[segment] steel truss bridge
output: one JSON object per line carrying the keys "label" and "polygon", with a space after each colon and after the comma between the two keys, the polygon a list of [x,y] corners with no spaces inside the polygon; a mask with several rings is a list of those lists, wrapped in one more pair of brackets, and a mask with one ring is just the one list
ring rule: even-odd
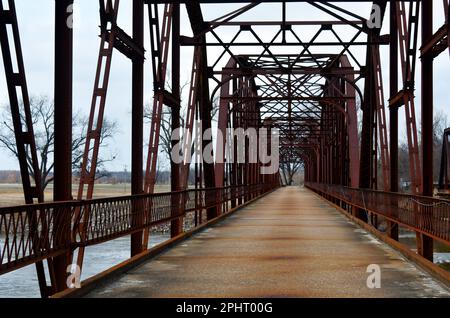
{"label": "steel truss bridge", "polygon": [[[304,166],[306,187],[345,211],[353,218],[376,229],[381,219],[388,223],[387,228],[382,234],[394,241],[399,241],[399,226],[416,232],[417,255],[433,268],[433,241],[450,244],[450,202],[433,197],[433,60],[449,48],[448,25],[449,1],[365,1],[380,13],[380,25],[370,25],[369,13],[353,12],[340,1],[227,1],[191,1],[133,0],[132,33],[128,34],[117,22],[121,13],[119,0],[100,0],[95,9],[99,11],[100,31],[100,47],[78,194],[72,198],[72,171],[71,162],[73,74],[73,30],[67,26],[73,0],[55,0],[54,202],[44,201],[24,63],[18,19],[14,0],[0,1],[0,41],[26,205],[0,209],[0,275],[31,265],[36,266],[41,295],[47,297],[66,290],[67,266],[74,263],[83,268],[85,250],[92,246],[125,236],[131,236],[131,257],[137,258],[149,249],[149,229],[157,224],[170,223],[172,238],[180,237],[186,231],[183,220],[193,214],[196,227],[206,224],[283,186],[284,179],[280,172],[269,175],[261,174],[262,163],[235,163],[223,158],[226,152],[239,156],[237,147],[227,148],[219,142],[214,150],[216,162],[171,163],[171,193],[154,193],[163,112],[167,107],[171,113],[171,129],[184,128],[184,133],[195,133],[195,121],[202,120],[202,133],[213,126],[214,104],[217,99],[217,127],[225,137],[228,128],[268,128],[267,145],[278,131],[280,162],[286,164],[301,162]],[[131,196],[93,199],[104,114],[108,112],[107,102],[112,56],[119,53],[129,58],[132,69],[132,140],[130,147],[132,158]],[[399,133],[399,112],[403,107],[405,115],[411,194],[399,194],[398,161]],[[181,121],[181,49],[191,48],[192,60],[185,119]],[[145,70],[152,73],[154,94],[150,135],[144,138],[144,81]],[[321,13],[309,20],[292,20],[289,8],[295,2],[301,4],[301,9]],[[255,10],[272,2],[273,17],[267,20],[259,19]],[[433,30],[433,8],[437,4],[446,22],[437,30]],[[421,96],[419,102],[414,94],[417,67],[421,68],[420,80]],[[421,107],[420,144],[417,124],[416,101]],[[190,29],[180,23],[182,13],[188,17]],[[184,141],[183,154],[190,152],[191,143]],[[151,47],[144,47],[146,35],[150,37]],[[149,146],[144,163],[144,146],[147,142]],[[188,187],[190,173],[195,183]],[[147,19],[150,30],[143,30]],[[388,80],[390,90],[383,89]]]}

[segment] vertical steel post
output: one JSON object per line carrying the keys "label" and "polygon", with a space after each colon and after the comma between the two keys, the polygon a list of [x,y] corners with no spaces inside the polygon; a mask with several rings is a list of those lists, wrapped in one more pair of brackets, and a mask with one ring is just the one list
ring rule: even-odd
{"label": "vertical steel post", "polygon": [[[131,192],[133,195],[143,193],[143,122],[144,108],[143,104],[144,94],[144,60],[136,56],[132,61],[132,138],[131,143],[132,147],[131,180]],[[137,45],[142,47],[144,43],[144,4],[142,0],[133,0],[133,39]],[[135,233],[131,236],[131,257],[143,251],[142,239],[143,231]],[[134,220],[134,222],[142,222],[142,220]]]}
{"label": "vertical steel post", "polygon": [[[398,105],[393,105],[389,108],[390,120],[390,143],[389,141],[390,149],[390,192],[398,192]],[[390,22],[390,96],[392,97],[396,95],[398,91],[398,40],[397,17],[395,3],[390,3],[390,13],[391,17]],[[389,237],[395,240],[398,240],[398,224],[388,221],[388,233]]]}
{"label": "vertical steel post", "polygon": [[[367,189],[373,188],[374,164],[374,131],[374,121],[375,115],[374,111],[373,84],[374,79],[373,74],[373,68],[368,66],[365,70],[365,80],[364,99],[362,103],[363,116],[362,121],[361,146],[360,167],[360,175],[359,184],[360,188]],[[372,46],[367,46],[367,61],[366,65],[372,65],[373,59]],[[367,222],[368,220],[365,212],[359,209],[357,215],[359,218]],[[368,33],[368,40],[372,41],[374,37],[373,31]]]}
{"label": "vertical steel post", "polygon": [[450,146],[449,142],[450,132],[450,128],[446,128],[444,132],[443,137],[441,157],[441,160],[439,176],[439,186],[438,186],[440,190],[448,190],[449,188],[449,184],[450,162]]}
{"label": "vertical steel post", "polygon": [[[199,85],[200,91],[199,101],[200,119],[202,122],[202,135],[207,130],[211,128],[212,102],[209,95],[209,82],[207,56],[207,51],[206,46],[201,48],[200,73],[200,81]],[[209,163],[205,161],[203,162],[204,182],[205,188],[214,188],[215,182],[214,163]],[[207,208],[207,219],[209,220],[214,219],[217,215],[217,207]],[[205,198],[206,202],[213,202],[215,194],[208,192]],[[207,147],[209,143],[207,140],[203,140],[202,151]],[[201,41],[205,42],[206,38],[203,36]]]}
{"label": "vertical steel post", "polygon": [[[423,196],[433,196],[433,57],[428,55],[422,57],[421,62],[422,66],[421,83],[421,107],[422,129],[422,162],[424,163],[422,166]],[[433,34],[433,10],[432,1],[423,1],[422,16],[422,43],[427,43]],[[419,254],[433,262],[433,239],[422,234],[418,247]]]}
{"label": "vertical steel post", "polygon": [[[180,39],[180,4],[173,4],[172,21],[172,94],[175,99],[180,100]],[[171,160],[171,191],[175,192],[181,190],[180,165]],[[172,132],[179,128],[180,128],[180,104],[179,107],[172,107],[171,112],[171,126]],[[176,219],[171,222],[171,237],[175,237],[182,233],[183,229],[182,225],[183,225],[182,219]],[[173,139],[172,143],[172,147],[176,147],[177,141]],[[178,210],[174,210],[173,213],[178,213]],[[172,205],[176,207],[176,204]]]}
{"label": "vertical steel post", "polygon": [[[55,0],[55,72],[54,101],[54,195],[54,201],[66,201],[72,199],[72,130],[73,64],[73,32],[71,20],[73,0]],[[72,254],[70,250],[66,253],[54,258],[55,280],[56,290],[61,291],[67,289],[66,280],[66,273],[67,267],[71,262]],[[57,218],[54,223],[65,223],[64,216]]]}

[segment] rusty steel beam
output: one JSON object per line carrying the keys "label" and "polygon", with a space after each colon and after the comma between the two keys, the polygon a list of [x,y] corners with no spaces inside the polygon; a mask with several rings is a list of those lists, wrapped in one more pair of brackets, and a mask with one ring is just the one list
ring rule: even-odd
{"label": "rusty steel beam", "polygon": [[[120,0],[114,0],[100,0],[100,17],[102,22],[101,29],[101,37],[97,67],[91,103],[91,107],[81,168],[79,185],[77,197],[78,200],[91,199],[93,196],[97,166],[97,161],[99,152],[101,131],[103,126],[104,113],[106,105],[106,96],[109,84],[109,79],[113,53],[116,39],[117,25],[117,18]],[[79,247],[77,255],[77,265],[82,269],[85,247]],[[89,215],[87,212],[84,216],[86,222]],[[76,214],[81,216],[81,211],[77,211]]]}
{"label": "rusty steel beam", "polygon": [[[225,169],[226,141],[228,140],[227,136],[226,131],[229,121],[229,113],[230,109],[229,104],[230,101],[226,99],[229,95],[231,84],[231,76],[226,74],[222,75],[222,86],[221,86],[218,115],[218,129],[224,138],[224,141],[217,140],[216,149],[215,179],[215,186],[218,187],[224,186]],[[230,59],[227,63],[225,67],[230,68],[236,68],[236,60]]]}
{"label": "rusty steel beam", "polygon": [[[0,1],[0,42],[6,79],[14,137],[16,144],[16,151],[19,163],[23,191],[24,195],[25,203],[31,204],[44,201],[44,195],[42,186],[41,173],[38,160],[31,108],[22,50],[19,28],[14,0],[8,0],[7,4]],[[52,286],[47,286],[46,277],[44,266],[42,260],[35,263],[40,292],[43,298],[47,297],[54,291],[55,283],[52,260],[48,258],[48,264]],[[37,236],[30,244],[35,253],[39,251],[34,247],[43,244],[49,245],[52,243],[47,240],[41,241]],[[28,214],[27,217],[31,219],[30,226],[35,232],[38,228],[38,223],[37,216]],[[47,229],[48,225],[46,222],[42,226]]]}
{"label": "rusty steel beam", "polygon": [[450,132],[450,128],[446,128],[443,135],[442,145],[441,160],[439,176],[439,189],[444,190],[448,190],[450,187]]}
{"label": "rusty steel beam", "polygon": [[[207,50],[205,46],[203,46],[194,51],[198,54],[199,60],[198,68],[199,70],[198,95],[197,93],[199,118],[202,122],[202,135],[206,130],[211,128],[211,122],[212,102],[209,95],[209,84]],[[199,2],[191,2],[186,3],[186,7],[194,36],[199,36],[197,40],[201,43],[206,43],[206,36],[203,34],[205,22],[204,21],[201,8]],[[205,188],[209,188],[214,187],[215,183],[214,168],[214,164],[203,161],[201,168],[201,174],[199,177],[196,173],[196,179],[201,183],[203,178]],[[211,207],[207,209],[207,219],[210,220],[216,217],[218,212],[217,207]],[[206,148],[209,142],[203,139],[202,150]],[[204,200],[214,200],[209,196]],[[180,45],[182,41],[180,37]]]}
{"label": "rusty steel beam", "polygon": [[[204,30],[205,22],[203,18],[202,11],[200,4],[198,1],[190,1],[186,3],[186,8],[194,36],[201,33]],[[203,42],[203,39],[198,40]]]}
{"label": "rusty steel beam", "polygon": [[[247,96],[237,98],[241,101],[253,101],[251,102],[260,101],[307,101],[326,102],[330,102],[347,100],[351,100],[355,97],[349,96],[338,96],[334,97],[322,96],[291,96],[277,96],[273,97],[269,96]],[[223,98],[229,100],[236,99],[234,96],[227,96]]]}
{"label": "rusty steel beam", "polygon": [[194,49],[193,60],[191,72],[191,78],[189,90],[188,104],[187,107],[186,114],[184,131],[183,148],[182,147],[183,162],[180,167],[181,171],[180,176],[180,185],[181,189],[187,189],[188,185],[189,174],[190,166],[188,159],[191,154],[192,142],[187,136],[191,136],[191,140],[193,138],[194,130],[194,121],[196,116],[198,101],[198,96],[200,92],[200,49]]}
{"label": "rusty steel beam", "polygon": [[[294,2],[307,3],[311,2],[311,0],[259,0],[256,2],[265,3],[281,3],[285,2],[290,3]],[[194,2],[200,3],[208,4],[223,4],[223,0],[198,0]],[[361,0],[335,0],[331,1],[336,3],[343,2],[362,2],[364,1],[368,3],[373,3],[373,1]],[[151,1],[152,2],[161,4],[174,2],[174,0],[144,0],[147,2]],[[247,0],[230,0],[226,3],[249,3],[255,1]],[[175,2],[180,3],[184,3],[188,4],[192,2],[192,0],[175,0]],[[395,2],[399,0],[387,0],[384,2]],[[417,2],[422,0],[412,0],[413,2]]]}
{"label": "rusty steel beam", "polygon": [[[73,0],[66,0],[62,1],[55,1],[55,66],[54,109],[54,178],[53,197],[54,201],[68,201],[73,199],[72,192],[72,121],[73,79],[73,30],[71,26],[67,25],[69,17],[72,13],[68,10],[73,4]],[[61,291],[67,289],[67,268],[72,262],[72,251],[68,250],[61,255],[54,258],[55,278],[55,291]],[[63,224],[67,221],[67,217],[62,214],[55,219],[56,224]],[[67,235],[66,239],[70,239]]]}
{"label": "rusty steel beam", "polygon": [[[37,155],[30,101],[24,63],[20,36],[15,4],[14,0],[8,0],[8,4],[6,8],[0,2],[0,41],[3,57],[3,61],[11,113],[14,135],[16,143],[16,151],[18,156],[23,189],[25,202],[30,205],[36,201],[43,202],[43,197],[41,177]],[[28,166],[27,156],[31,158],[30,169]]]}
{"label": "rusty steel beam", "polygon": [[401,64],[403,81],[403,104],[405,107],[406,125],[409,154],[409,167],[413,193],[419,194],[422,190],[422,177],[420,172],[421,168],[421,164],[420,160],[415,111],[415,103],[413,94],[415,73],[416,55],[419,20],[419,16],[420,2],[415,3],[415,6],[412,6],[413,2],[410,2],[409,11],[409,15],[406,9],[406,4],[403,2],[396,3],[397,11],[397,17]]}
{"label": "rusty steel beam", "polygon": [[[389,134],[390,140],[389,144],[390,148],[390,192],[398,192],[399,188],[398,161],[398,107],[394,105],[389,107],[389,117],[390,121]],[[390,95],[395,96],[398,91],[398,46],[396,6],[391,4],[390,9],[391,20],[390,21],[390,30],[391,34],[390,41],[390,52],[389,50],[390,57],[389,64],[390,62],[389,73]],[[397,223],[388,221],[388,236],[398,242],[399,236],[399,229]]]}
{"label": "rusty steel beam", "polygon": [[[144,103],[144,60],[140,58],[134,58],[132,61],[132,106],[131,163],[131,195],[138,195],[143,193],[143,151],[144,143],[143,139]],[[144,4],[142,0],[133,0],[133,40],[138,46],[143,47],[144,43]],[[131,258],[144,250],[142,239],[143,232],[138,232],[131,235]],[[143,223],[142,219],[135,218],[133,221],[137,224]],[[136,210],[140,207],[134,207]]]}
{"label": "rusty steel beam", "polygon": [[[362,104],[363,116],[362,120],[361,147],[360,172],[360,187],[368,189],[377,189],[377,111],[376,102],[377,94],[375,94],[376,80],[376,75],[373,67],[368,67],[365,74],[364,97]],[[373,46],[368,46],[366,53],[366,65],[370,66],[374,64],[374,50],[377,49]],[[368,43],[380,36],[381,28],[373,28],[368,34]],[[378,4],[381,5],[381,13],[383,17],[386,9],[386,1],[379,1]],[[360,210],[357,216],[364,221],[368,221],[366,213]]]}
{"label": "rusty steel beam", "polygon": [[[224,24],[234,19],[253,8],[257,6],[258,6],[259,2],[253,2],[232,12],[228,13],[223,16],[216,19],[211,23],[210,23],[203,21],[203,23],[205,26],[201,32],[197,32],[193,38],[198,39],[207,33]],[[209,26],[205,25],[209,24]]]}
{"label": "rusty steel beam", "polygon": [[[350,184],[353,188],[359,186],[360,170],[360,158],[359,154],[360,148],[360,143],[358,139],[358,122],[356,104],[356,96],[355,87],[350,83],[354,83],[354,74],[350,74],[346,76],[345,88],[346,94],[354,98],[347,101],[347,106],[346,110],[347,114],[347,127],[349,155],[350,164],[349,169]],[[341,65],[344,67],[350,67],[350,63],[347,56],[341,56]]]}
{"label": "rusty steel beam", "polygon": [[445,24],[439,28],[433,35],[429,40],[429,41],[423,44],[420,49],[421,57],[425,57],[429,55],[433,58],[435,58],[438,56],[448,48],[449,48],[449,40],[448,35],[449,31],[448,28],[448,24]]}
{"label": "rusty steel beam", "polygon": [[[422,128],[421,132],[422,148],[422,176],[423,185],[422,192],[424,196],[432,197],[434,192],[433,175],[433,86],[433,57],[427,56],[421,59],[422,70],[421,75],[421,108]],[[433,6],[431,1],[423,1],[422,6],[422,28],[421,32],[422,40],[425,44],[433,36]],[[418,253],[433,263],[433,239],[429,236],[422,234],[418,236]]]}
{"label": "rusty steel beam", "polygon": [[317,20],[318,21],[291,21],[287,22],[279,21],[237,21],[221,22],[207,21],[204,23],[214,26],[220,25],[221,26],[284,26],[288,27],[289,26],[312,26],[316,25],[320,26],[337,25],[347,25],[349,22],[356,25],[362,25],[365,21],[357,20],[342,21],[334,20],[325,20],[321,21]]}
{"label": "rusty steel beam", "polygon": [[[301,44],[298,42],[241,42],[237,43],[227,42],[199,42],[191,38],[185,36],[180,37],[180,42],[182,46],[219,47],[259,47],[257,46],[267,47],[271,46],[278,47],[287,47],[298,46]],[[388,41],[384,40],[372,41],[350,41],[348,42],[344,41],[340,42],[340,41],[333,42],[329,41],[319,42],[302,42],[303,45],[310,46],[317,46],[321,47],[326,46],[356,46],[379,45],[388,45]]]}
{"label": "rusty steel beam", "polygon": [[[207,130],[211,128],[212,120],[212,102],[209,95],[209,79],[207,75],[208,71],[207,62],[207,54],[206,49],[202,49],[200,53],[200,80],[199,87],[200,91],[199,98],[199,104],[200,118],[202,122],[202,135]],[[211,188],[215,186],[214,165],[215,164],[204,161],[203,163],[204,173],[204,184],[206,188]],[[212,207],[207,210],[207,216],[208,220],[214,219],[217,215],[218,212],[217,207]],[[207,147],[209,143],[207,140],[203,140],[202,151]],[[206,200],[214,200],[208,197]]]}
{"label": "rusty steel beam", "polygon": [[[92,198],[94,190],[98,159],[106,105],[106,98],[109,86],[111,66],[114,49],[116,49],[133,61],[144,59],[144,50],[141,45],[119,28],[117,22],[120,0],[99,0],[101,26],[101,38],[95,79],[90,111],[84,152],[81,166],[80,177],[77,199],[80,200]],[[133,130],[132,134],[136,139],[139,144],[139,131],[142,126],[139,122],[140,113],[138,100],[141,93],[139,87],[133,87]],[[77,264],[81,270],[83,264],[85,248],[82,246],[78,249],[77,258]],[[143,62],[135,62],[133,69],[133,77],[136,78],[142,76],[139,71],[137,65]],[[85,213],[83,217],[87,220],[89,217],[89,213]],[[80,216],[81,211],[76,211],[76,215]],[[134,164],[139,165],[139,158]],[[138,34],[134,34],[140,42]]]}
{"label": "rusty steel beam", "polygon": [[390,160],[388,140],[387,127],[386,117],[385,112],[385,104],[383,83],[382,68],[379,48],[375,46],[373,49],[374,85],[375,91],[375,106],[377,110],[377,125],[379,129],[379,141],[381,161],[383,181],[383,187],[385,191],[388,191],[390,186],[389,177],[390,179]]}
{"label": "rusty steel beam", "polygon": [[[144,187],[144,193],[150,194],[154,192],[154,188],[156,183],[157,165],[159,145],[163,107],[165,102],[164,95],[159,93],[164,89],[166,83],[167,69],[170,46],[170,38],[172,30],[172,21],[174,5],[168,4],[164,6],[162,25],[160,30],[158,14],[158,6],[155,4],[148,4],[148,8],[150,21],[150,34],[152,61],[154,76],[154,85],[155,93],[151,117],[151,122],[146,169]],[[150,228],[147,227],[143,232],[142,245],[143,250],[148,248]],[[150,210],[152,204],[150,201],[149,207],[145,207],[144,222],[151,217]]]}
{"label": "rusty steel beam", "polygon": [[[359,187],[368,189],[373,188],[374,184],[373,180],[374,170],[374,159],[375,155],[374,150],[377,148],[374,145],[374,129],[375,125],[374,121],[376,117],[375,114],[375,109],[373,101],[373,92],[372,88],[373,84],[373,70],[368,68],[364,91],[364,99],[361,108],[363,110],[362,125],[361,141],[360,182]],[[368,47],[367,51],[367,65],[371,65],[373,64],[372,60],[373,56],[371,47]]]}
{"label": "rusty steel beam", "polygon": [[[376,106],[374,90],[375,84],[374,68],[368,68],[365,79],[364,94],[364,98],[361,109],[363,110],[361,139],[360,180],[359,188],[367,189],[376,189],[377,185],[377,139]],[[374,65],[373,56],[373,47],[368,46],[366,54],[366,65]],[[366,211],[358,210],[355,215],[365,222],[369,221]],[[369,33],[368,37],[376,37],[379,33],[379,28]]]}
{"label": "rusty steel beam", "polygon": [[[244,76],[251,74],[257,76],[255,75],[278,74],[297,74],[301,75],[314,74],[318,74],[318,68],[299,67],[287,68],[281,68],[278,66],[274,66],[273,68],[261,67],[249,69],[224,68],[221,70],[214,70],[213,73],[215,75],[225,75],[229,74],[237,77]],[[320,69],[320,74],[325,76],[328,75],[338,75],[357,74],[361,74],[361,70],[356,70],[353,68],[338,67],[340,68],[326,68]]]}
{"label": "rusty steel beam", "polygon": [[87,133],[83,158],[80,175],[80,179],[78,193],[77,197],[79,200],[92,198],[93,194],[98,155],[100,144],[100,134],[102,129],[104,114],[106,103],[106,95],[109,84],[109,80],[114,44],[116,40],[117,24],[117,18],[120,0],[107,0],[106,3],[102,0],[100,0],[100,14],[102,22],[101,29],[101,38],[97,68],[93,92]]}
{"label": "rusty steel beam", "polygon": [[[172,76],[171,74],[172,82],[172,94],[176,100],[181,100],[180,69],[180,47],[179,43],[180,29],[180,4],[174,4],[172,15]],[[183,190],[180,183],[181,177],[181,168],[180,164],[177,164],[171,159],[171,190],[172,192]],[[181,106],[178,101],[178,105],[171,105],[171,128],[172,132],[181,127],[180,122],[180,110]],[[171,221],[171,237],[175,237],[179,235],[183,232],[183,218],[179,218]],[[172,144],[172,149],[176,146],[177,142],[174,137]],[[173,214],[176,215],[181,212],[174,209]],[[176,202],[173,202],[174,207]]]}
{"label": "rusty steel beam", "polygon": [[[164,95],[158,92],[164,89],[166,81],[168,58],[170,43],[170,39],[172,23],[173,4],[165,5],[161,30],[159,26],[158,11],[157,5],[149,5],[150,27],[150,37],[152,53],[152,63],[154,70],[154,82],[155,94],[153,102],[153,106],[151,116],[152,116],[149,141],[144,188],[144,193],[153,193],[156,180],[156,174],[158,154],[161,126],[161,123],[164,101]],[[144,232],[144,243],[148,240],[147,236]]]}

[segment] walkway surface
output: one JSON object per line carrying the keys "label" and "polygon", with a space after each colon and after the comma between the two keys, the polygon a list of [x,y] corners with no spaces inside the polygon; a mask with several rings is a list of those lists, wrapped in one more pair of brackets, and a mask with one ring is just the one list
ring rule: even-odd
{"label": "walkway surface", "polygon": [[[308,190],[295,187],[291,187],[278,190],[243,209],[223,221],[185,241],[156,258],[130,271],[114,281],[91,292],[87,297],[450,297],[450,291],[428,275],[407,261],[398,253],[355,225],[334,208]],[[371,264],[378,264],[381,269],[381,289],[371,289],[367,288],[367,267]]]}

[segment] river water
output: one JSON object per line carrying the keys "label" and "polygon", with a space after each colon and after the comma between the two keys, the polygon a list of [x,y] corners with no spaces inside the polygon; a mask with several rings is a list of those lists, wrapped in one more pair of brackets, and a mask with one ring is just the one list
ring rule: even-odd
{"label": "river water", "polygon": [[[82,280],[84,280],[112,267],[126,260],[130,257],[130,237],[128,236],[94,246],[86,247]],[[35,267],[36,266],[32,265],[10,273],[0,276],[0,298],[39,298],[40,296]],[[151,247],[155,246],[169,239],[169,235],[152,234],[150,237],[150,243]]]}
{"label": "river water", "polygon": [[[447,270],[450,271],[450,246],[444,244],[434,240],[434,263]],[[416,241],[416,236],[413,232],[406,231],[400,234],[400,242],[409,247],[413,251],[417,252]]]}

